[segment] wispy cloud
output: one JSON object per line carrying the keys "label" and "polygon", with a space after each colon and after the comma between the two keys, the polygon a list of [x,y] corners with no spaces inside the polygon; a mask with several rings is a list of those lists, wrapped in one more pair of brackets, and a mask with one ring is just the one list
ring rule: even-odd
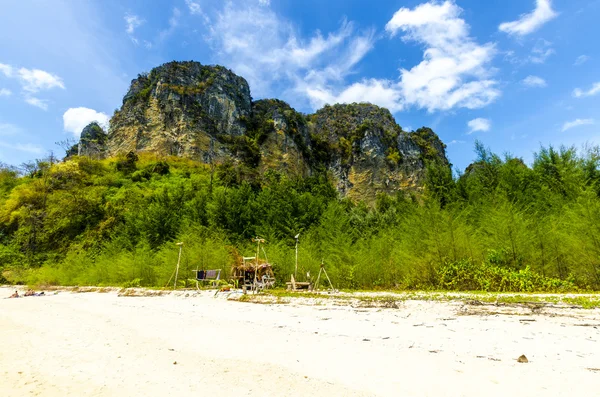
{"label": "wispy cloud", "polygon": [[541,39],[536,42],[536,44],[533,48],[531,53],[528,58],[529,62],[539,64],[543,64],[549,56],[555,54],[555,50],[552,47],[552,43],[543,39]]}
{"label": "wispy cloud", "polygon": [[126,33],[130,35],[133,35],[136,29],[142,25],[145,21],[146,20],[141,19],[139,16],[131,14],[127,14],[123,17],[126,23]]}
{"label": "wispy cloud", "polygon": [[65,89],[64,83],[60,77],[54,74],[38,69],[17,68],[11,65],[0,63],[0,72],[9,78],[14,78],[18,80],[25,91],[33,93],[54,88],[58,88]]}
{"label": "wispy cloud", "polygon": [[202,9],[199,3],[192,0],[185,0],[186,5],[187,5],[189,10],[191,14],[198,15],[199,15],[203,14]]}
{"label": "wispy cloud", "polygon": [[463,107],[472,109],[486,106],[499,96],[498,82],[491,77],[495,71],[490,64],[497,51],[492,43],[480,44],[469,34],[470,28],[460,16],[462,10],[451,1],[439,2],[433,0],[412,9],[400,8],[385,27],[391,37],[401,34],[403,42],[414,42],[423,46],[423,61],[414,67],[400,70],[400,76],[385,79],[368,77],[352,82],[357,66],[374,47],[377,39],[373,30],[358,32],[352,22],[343,21],[338,30],[325,34],[317,31],[307,39],[302,39],[293,24],[277,15],[267,4],[261,5],[255,2],[228,2],[210,19],[207,40],[215,53],[215,61],[229,67],[249,81],[255,97],[278,94],[317,109],[325,104],[356,102],[371,102],[397,112],[410,107],[424,108],[431,112]]}
{"label": "wispy cloud", "polygon": [[469,128],[469,132],[468,130],[467,134],[472,134],[472,133],[480,131],[485,132],[489,131],[491,128],[491,122],[489,119],[481,118],[477,118],[468,122],[467,125]]}
{"label": "wispy cloud", "polygon": [[229,2],[217,14],[209,28],[208,42],[215,52],[217,62],[224,64],[248,80],[256,97],[270,95],[275,91],[285,91],[288,96],[299,96],[309,100],[313,106],[321,105],[319,96],[330,97],[333,87],[344,83],[344,79],[373,46],[374,37],[371,31],[356,33],[352,22],[343,21],[338,30],[325,35],[318,31],[306,40],[301,39],[292,23],[278,16],[268,6],[244,2],[236,4]]}
{"label": "wispy cloud", "polygon": [[109,116],[104,113],[95,111],[95,110],[83,107],[76,108],[69,108],[63,115],[63,122],[64,130],[73,134],[77,138],[79,138],[81,131],[90,123],[95,121],[99,123],[103,128],[107,129],[109,122]]}
{"label": "wispy cloud", "polygon": [[600,82],[595,82],[590,89],[585,91],[579,88],[574,89],[573,94],[574,97],[578,98],[583,97],[587,97],[597,95],[600,91]]}
{"label": "wispy cloud", "polygon": [[13,75],[14,68],[11,65],[5,64],[0,63],[0,72],[6,76],[7,77],[12,77]]}
{"label": "wispy cloud", "polygon": [[58,76],[45,71],[37,69],[32,69],[20,68],[18,71],[18,75],[24,90],[31,93],[36,93],[42,90],[48,90],[54,88],[58,88],[65,89],[62,79]]}
{"label": "wispy cloud", "polygon": [[545,80],[539,76],[529,75],[524,79],[522,80],[522,84],[528,87],[532,87],[541,88],[548,86]]}
{"label": "wispy cloud", "polygon": [[0,141],[0,147],[7,148],[7,149],[20,151],[35,154],[39,154],[43,153],[44,150],[39,146],[34,144],[28,143],[23,144],[21,143],[8,143]]}
{"label": "wispy cloud", "polygon": [[17,126],[13,124],[5,123],[0,123],[0,136],[8,136],[17,135],[21,133],[21,129]]}
{"label": "wispy cloud", "polygon": [[523,56],[521,55],[517,55],[515,51],[511,50],[503,52],[503,60],[512,64],[521,66],[533,63],[534,64],[544,64],[548,58],[556,53],[551,42],[544,39],[537,39],[529,54]]}
{"label": "wispy cloud", "polygon": [[168,37],[172,35],[178,27],[181,16],[181,12],[177,7],[173,8],[171,16],[168,21],[168,27],[160,32],[158,40],[161,42],[165,41]]}
{"label": "wispy cloud", "polygon": [[511,35],[524,36],[529,34],[537,30],[546,23],[557,17],[558,15],[552,8],[551,0],[536,0],[536,8],[531,12],[526,14],[522,14],[518,20],[510,22],[506,22],[499,25],[499,30]]}
{"label": "wispy cloud", "polygon": [[586,55],[581,55],[577,57],[574,63],[574,66],[579,66],[586,62],[590,59],[590,57]]}
{"label": "wispy cloud", "polygon": [[206,25],[209,25],[211,20],[209,16],[205,13],[200,4],[198,1],[190,0],[185,0],[185,2],[188,8],[189,12],[193,15],[202,17]]}
{"label": "wispy cloud", "polygon": [[568,122],[563,123],[562,132],[564,132],[573,128],[586,125],[592,125],[596,122],[592,119],[575,119],[575,120]]}
{"label": "wispy cloud", "polygon": [[[18,68],[14,66],[0,63],[0,72],[9,78],[16,79],[20,84],[22,88],[25,102],[44,110],[48,109],[47,101],[33,96],[41,91],[49,90],[55,88],[65,89],[65,85],[60,77],[56,75],[43,70],[38,69]],[[9,90],[4,88],[0,90],[0,96],[8,96],[13,93]]]}
{"label": "wispy cloud", "polygon": [[136,15],[130,14],[125,14],[124,18],[126,25],[126,32],[129,37],[134,44],[137,45],[139,44],[139,40],[134,36],[135,30],[142,25],[145,21]]}
{"label": "wispy cloud", "polygon": [[25,97],[25,102],[31,105],[39,108],[45,111],[49,110],[48,109],[48,105],[46,100],[44,100],[34,97],[29,96]]}

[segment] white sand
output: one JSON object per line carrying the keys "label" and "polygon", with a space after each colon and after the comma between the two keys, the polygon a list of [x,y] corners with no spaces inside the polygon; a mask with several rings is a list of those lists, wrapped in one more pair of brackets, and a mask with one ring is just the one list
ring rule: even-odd
{"label": "white sand", "polygon": [[[348,306],[318,305],[262,305],[215,299],[206,293],[199,296],[119,297],[115,292],[82,294],[61,292],[51,296],[0,300],[0,396],[209,396],[527,396],[587,396],[600,395],[600,362],[600,310],[559,309],[549,314],[530,314],[530,310],[513,310],[519,314],[463,315],[481,309],[458,302],[406,301],[397,309],[359,309]],[[0,299],[9,296],[13,290],[0,287]],[[530,362],[522,365],[515,360],[524,353]]]}

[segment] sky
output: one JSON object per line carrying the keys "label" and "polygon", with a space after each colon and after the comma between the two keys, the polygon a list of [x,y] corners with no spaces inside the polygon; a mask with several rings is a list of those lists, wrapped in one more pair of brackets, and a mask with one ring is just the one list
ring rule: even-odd
{"label": "sky", "polygon": [[600,144],[600,23],[600,0],[277,0],[2,0],[0,16],[0,162],[15,165],[54,153],[59,156],[65,152],[55,143],[79,137],[82,127],[95,120],[108,128],[110,117],[120,105],[132,79],[165,62],[190,60],[226,66],[248,80],[253,98],[281,98],[300,112],[311,113],[328,103],[370,102],[388,108],[405,131],[427,126],[433,129],[447,145],[448,157],[456,170],[462,170],[475,159],[474,142],[479,140],[497,154],[511,154],[532,163],[534,152],[545,146]]}

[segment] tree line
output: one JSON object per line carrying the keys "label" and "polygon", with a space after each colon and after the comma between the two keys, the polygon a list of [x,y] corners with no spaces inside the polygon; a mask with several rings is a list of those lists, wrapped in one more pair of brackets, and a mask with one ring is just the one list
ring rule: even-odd
{"label": "tree line", "polygon": [[382,288],[502,291],[571,291],[600,289],[600,148],[594,147],[585,149],[541,147],[530,166],[510,155],[498,156],[479,143],[475,144],[476,159],[463,173],[455,174],[446,164],[428,163],[425,185],[421,191],[398,191],[396,195],[379,195],[375,203],[355,202],[339,197],[326,173],[301,178],[270,171],[252,180],[227,178],[227,173],[187,159],[172,157],[160,158],[147,154],[100,160],[77,156],[61,162],[40,159],[21,170],[0,166],[0,282],[60,285],[117,285],[166,286],[178,257],[175,242],[184,241],[182,264],[183,285],[193,269],[223,268],[226,273],[237,255],[254,256],[253,236],[266,238],[265,251],[280,283],[288,279],[294,268],[295,235],[299,233],[299,266],[301,273],[315,275],[323,262],[333,282],[340,288]]}

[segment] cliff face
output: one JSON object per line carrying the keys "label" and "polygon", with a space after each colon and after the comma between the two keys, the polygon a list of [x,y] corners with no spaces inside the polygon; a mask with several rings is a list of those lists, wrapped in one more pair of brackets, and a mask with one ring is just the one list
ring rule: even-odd
{"label": "cliff face", "polygon": [[253,103],[252,120],[248,128],[248,135],[257,142],[259,153],[258,169],[261,174],[269,170],[274,170],[290,174],[305,176],[311,173],[311,140],[308,125],[304,116],[293,109],[284,101],[268,99],[258,101]]}
{"label": "cliff face", "polygon": [[205,66],[195,62],[171,62],[156,68],[132,81],[131,86],[124,98],[122,107],[113,115],[104,148],[97,148],[96,152],[112,156],[135,152],[150,151],[158,154],[184,156],[212,165],[247,170],[259,176],[271,170],[287,174],[306,176],[318,171],[326,171],[333,179],[340,193],[349,197],[371,200],[380,192],[392,193],[398,190],[417,190],[422,187],[426,161],[434,161],[448,165],[444,145],[433,131],[425,127],[413,132],[402,131],[388,110],[369,104],[356,104],[327,106],[312,115],[304,115],[296,111],[283,101],[272,99],[253,101],[246,81],[225,68],[218,66]]}
{"label": "cliff face", "polygon": [[410,133],[406,132],[397,124],[388,110],[371,104],[328,105],[312,116],[314,146],[319,149],[320,160],[336,178],[338,191],[352,198],[373,199],[379,192],[392,193],[398,190],[417,190],[422,187],[425,170],[425,160],[440,161],[444,164],[448,164],[445,154],[445,146],[430,129],[423,129]]}
{"label": "cliff face", "polygon": [[83,129],[80,135],[80,140],[78,144],[72,146],[67,152],[67,157],[72,156],[85,156],[96,159],[101,159],[106,157],[108,139],[107,134],[97,122],[92,122]]}
{"label": "cliff face", "polygon": [[244,135],[246,131],[245,123],[251,114],[251,100],[249,87],[245,80],[223,67],[204,66],[196,62],[170,62],[154,69],[147,75],[141,75],[133,81],[129,90],[123,100],[122,108],[113,115],[110,124],[108,149],[110,155],[133,151],[150,151],[165,154],[192,157],[204,162],[222,161],[230,156],[230,151],[225,147],[228,139]]}

